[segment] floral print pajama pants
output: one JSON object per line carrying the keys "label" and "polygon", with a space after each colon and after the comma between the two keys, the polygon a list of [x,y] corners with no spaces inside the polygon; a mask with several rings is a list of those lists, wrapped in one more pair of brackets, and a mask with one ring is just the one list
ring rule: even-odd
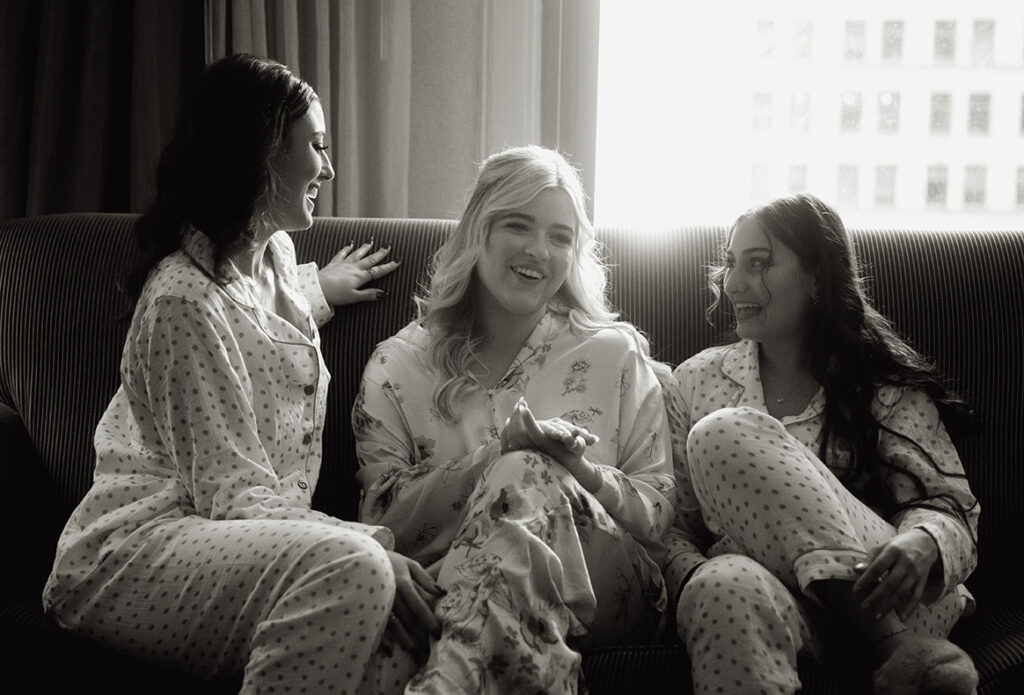
{"label": "floral print pajama pants", "polygon": [[[691,656],[694,693],[795,693],[800,687],[795,661],[801,649],[819,657],[828,641],[821,610],[806,589],[815,579],[857,579],[851,567],[866,558],[868,550],[894,536],[897,530],[852,494],[818,458],[771,417],[748,407],[718,410],[697,422],[689,433],[687,452],[692,482],[708,529],[721,540],[712,547],[710,560],[699,566],[683,589],[677,608],[677,626]],[[907,622],[909,629],[922,635],[946,637],[963,610],[964,600],[954,589],[932,605],[920,605]]]}
{"label": "floral print pajama pants", "polygon": [[545,456],[531,451],[514,451],[489,464],[469,498],[462,523],[439,572],[438,583],[447,592],[435,609],[442,624],[441,638],[432,642],[427,666],[414,678],[406,693],[577,693],[581,657],[577,649],[586,644],[650,640],[656,634],[666,600],[659,570],[641,546],[611,518],[563,467]]}

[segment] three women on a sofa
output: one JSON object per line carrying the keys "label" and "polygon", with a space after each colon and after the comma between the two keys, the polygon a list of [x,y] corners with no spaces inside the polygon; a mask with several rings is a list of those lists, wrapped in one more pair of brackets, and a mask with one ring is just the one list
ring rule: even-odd
{"label": "three women on a sofa", "polygon": [[[971,568],[977,509],[933,405],[947,395],[862,300],[846,233],[832,212],[810,197],[785,204],[816,211],[800,238],[754,214],[733,228],[725,291],[735,306],[742,343],[700,354],[679,368],[677,385],[632,326],[616,320],[605,299],[605,279],[576,173],[558,153],[533,147],[511,149],[487,159],[457,230],[440,250],[417,320],[380,346],[368,365],[353,414],[364,492],[360,524],[332,519],[309,508],[319,462],[326,375],[315,325],[329,314],[321,294],[354,301],[359,285],[393,267],[366,247],[346,250],[316,278],[314,268],[297,266],[285,231],[308,228],[317,187],[334,174],[325,155],[322,110],[311,89],[281,66],[252,58],[229,58],[210,68],[201,81],[192,118],[162,159],[158,200],[138,230],[162,218],[173,233],[151,251],[122,366],[122,386],[98,427],[96,480],[63,534],[44,602],[62,624],[141,656],[179,663],[203,675],[245,668],[245,693],[301,683],[311,691],[510,692],[576,692],[582,644],[652,640],[668,603],[658,564],[663,562],[681,633],[693,657],[695,688],[794,690],[796,651],[821,645],[819,611],[832,611],[874,640],[884,663],[928,664],[898,678],[949,677],[926,659],[964,656],[942,639],[964,605],[956,586]],[[738,647],[725,624],[747,605],[762,629]],[[752,509],[743,503],[758,486],[788,496],[785,511]],[[234,101],[235,137],[209,130],[210,117]],[[721,654],[748,669],[735,688],[714,671]],[[808,325],[840,307],[827,341],[812,344]],[[864,593],[883,621],[864,620],[852,601]],[[757,601],[714,596],[718,580]],[[674,429],[671,448],[660,381],[667,389]],[[897,604],[885,599],[898,581],[911,589]],[[863,592],[882,574],[881,591]],[[790,262],[809,247],[819,255]]]}

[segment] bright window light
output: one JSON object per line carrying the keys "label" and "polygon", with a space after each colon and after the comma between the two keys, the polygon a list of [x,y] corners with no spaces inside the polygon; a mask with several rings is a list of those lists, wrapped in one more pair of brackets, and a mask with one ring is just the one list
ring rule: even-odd
{"label": "bright window light", "polygon": [[728,223],[752,204],[800,190],[812,192],[836,206],[850,226],[946,229],[1024,229],[1024,213],[1019,184],[1024,155],[1024,2],[937,0],[863,0],[858,3],[824,3],[819,0],[691,2],[675,0],[604,0],[601,5],[594,213],[596,224],[653,227]]}

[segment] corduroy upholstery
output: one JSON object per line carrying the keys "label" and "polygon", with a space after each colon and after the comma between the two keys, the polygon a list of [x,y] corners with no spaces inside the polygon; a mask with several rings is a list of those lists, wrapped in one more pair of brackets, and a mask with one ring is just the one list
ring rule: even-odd
{"label": "corduroy upholstery", "polygon": [[[0,635],[7,678],[29,684],[18,692],[213,693],[237,691],[237,677],[205,683],[121,656],[64,633],[43,616],[39,599],[59,529],[90,484],[93,464],[92,434],[117,385],[119,357],[127,325],[115,283],[129,248],[133,215],[87,213],[19,219],[0,223],[0,467],[6,500],[0,525],[7,555],[0,581]],[[854,235],[875,304],[919,350],[932,356],[983,417],[983,430],[958,442],[973,489],[982,503],[980,567],[968,583],[979,601],[979,613],[960,623],[953,637],[973,655],[982,676],[982,694],[1024,692],[1024,601],[1021,597],[1024,475],[1020,460],[1024,447],[1024,230],[1006,233],[862,231]],[[363,366],[375,344],[405,324],[412,317],[411,295],[425,276],[430,254],[454,224],[450,221],[319,218],[311,230],[294,235],[299,259],[324,262],[347,241],[375,240],[404,265],[378,284],[390,294],[383,302],[344,308],[322,331],[324,355],[332,374],[323,468],[314,502],[318,509],[353,519],[358,497],[349,414]],[[715,328],[706,322],[705,265],[715,258],[723,227],[670,229],[644,234],[625,228],[598,230],[608,249],[612,297],[624,316],[649,334],[656,356],[674,365],[700,349],[728,338],[721,315]],[[590,693],[688,693],[688,660],[678,643],[647,647],[605,648],[585,653],[584,669]],[[801,662],[804,693],[867,693],[867,680]]]}

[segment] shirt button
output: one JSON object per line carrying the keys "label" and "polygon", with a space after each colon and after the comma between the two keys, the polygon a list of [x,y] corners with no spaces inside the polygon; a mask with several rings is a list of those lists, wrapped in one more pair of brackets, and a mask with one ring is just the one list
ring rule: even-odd
{"label": "shirt button", "polygon": [[306,445],[310,444],[312,440],[312,434],[308,433],[307,433],[303,436],[302,440],[302,444]]}
{"label": "shirt button", "polygon": [[305,395],[313,395],[315,392],[315,386],[311,384],[305,386],[304,391]]}
{"label": "shirt button", "polygon": [[298,481],[297,486],[301,489],[305,490],[308,488],[308,484],[304,481]]}

